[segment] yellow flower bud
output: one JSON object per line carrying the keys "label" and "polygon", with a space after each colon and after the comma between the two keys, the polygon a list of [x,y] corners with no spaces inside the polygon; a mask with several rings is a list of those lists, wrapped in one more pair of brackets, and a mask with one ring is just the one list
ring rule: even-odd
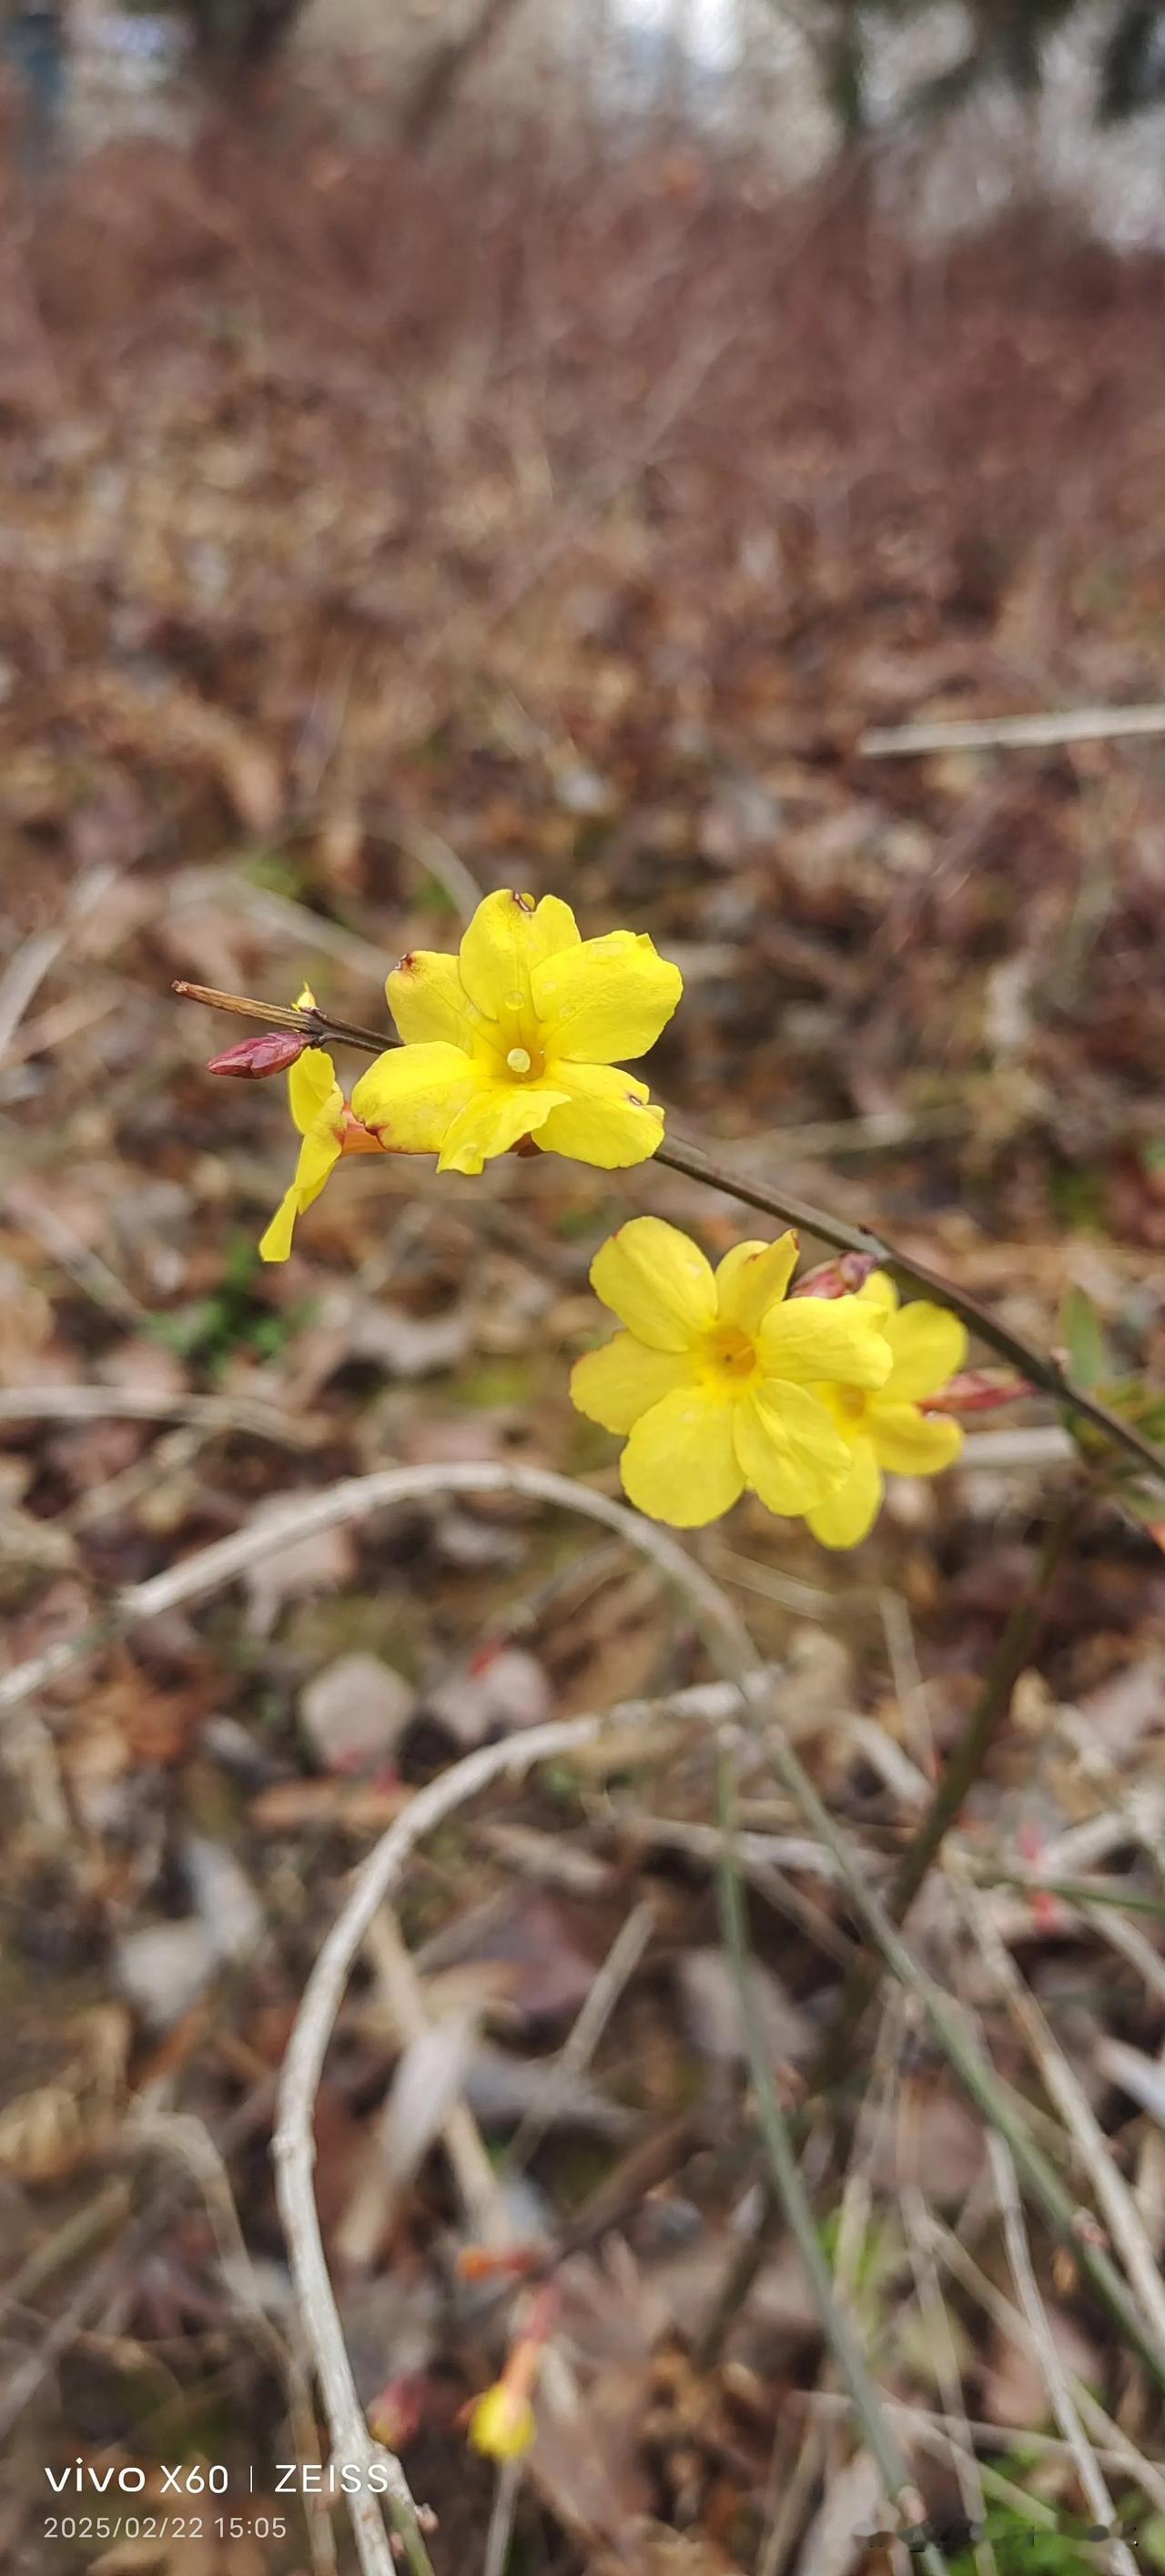
{"label": "yellow flower bud", "polygon": [[502,2379],[494,2383],[475,2403],[469,2419],[469,2438],[473,2447],[482,2454],[501,2460],[518,2458],[531,2446],[535,2432],[534,2412],[528,2397]]}

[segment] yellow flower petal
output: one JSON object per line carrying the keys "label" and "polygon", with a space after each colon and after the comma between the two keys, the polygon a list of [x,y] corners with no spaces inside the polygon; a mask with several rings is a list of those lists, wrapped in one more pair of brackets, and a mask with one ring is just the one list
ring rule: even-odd
{"label": "yellow flower petal", "polygon": [[881,1504],[883,1489],[882,1478],[872,1442],[867,1437],[859,1437],[853,1442],[851,1471],[845,1482],[806,1514],[809,1529],[822,1545],[837,1549],[853,1547],[866,1537],[874,1522]]}
{"label": "yellow flower petal", "polygon": [[691,1364],[684,1355],[651,1348],[626,1331],[619,1331],[605,1347],[587,1354],[574,1364],[570,1378],[571,1403],[588,1419],[615,1434],[627,1434],[642,1415],[691,1378]]}
{"label": "yellow flower petal", "polygon": [[890,1402],[882,1395],[868,1407],[867,1424],[881,1467],[899,1475],[923,1476],[936,1474],[952,1464],[962,1448],[963,1434],[960,1425],[949,1418],[923,1415],[912,1403]]}
{"label": "yellow flower petal", "polygon": [[437,1170],[478,1174],[485,1161],[505,1152],[524,1135],[541,1132],[550,1114],[565,1097],[559,1089],[482,1081],[445,1131]]}
{"label": "yellow flower petal", "polygon": [[621,1482],[631,1502],[644,1513],[678,1528],[703,1526],[727,1511],[741,1494],[744,1478],[733,1446],[732,1405],[707,1387],[688,1385],[658,1401],[631,1429],[620,1463]]}
{"label": "yellow flower petal", "polygon": [[875,1271],[864,1282],[857,1294],[867,1303],[887,1316],[897,1312],[900,1302],[897,1287],[887,1272]]}
{"label": "yellow flower petal", "polygon": [[763,1381],[750,1387],[735,1407],[735,1442],[737,1458],[746,1480],[768,1509],[783,1516],[799,1516],[814,1506],[842,1482],[850,1470],[850,1452],[824,1404],[805,1389],[783,1382]]}
{"label": "yellow flower petal", "polygon": [[807,1386],[823,1380],[857,1388],[879,1388],[886,1383],[891,1363],[890,1345],[879,1328],[879,1315],[853,1295],[830,1300],[808,1296],[780,1305],[763,1320],[756,1340],[761,1364],[765,1375]]}
{"label": "yellow flower petal", "polygon": [[711,1268],[700,1248],[676,1228],[653,1216],[633,1219],[604,1243],[591,1266],[590,1279],[598,1297],[637,1338],[656,1350],[682,1351],[716,1322],[715,1285]]}
{"label": "yellow flower petal", "polygon": [[265,1262],[283,1262],[290,1253],[296,1218],[315,1202],[341,1155],[339,1133],[317,1133],[306,1135],[300,1148],[295,1177],[258,1245],[260,1256]]}
{"label": "yellow flower petal", "polygon": [[330,1053],[316,1048],[307,1048],[290,1068],[288,1078],[289,1103],[293,1122],[301,1134],[307,1134],[322,1113],[333,1108],[338,1126],[343,1112],[343,1097]]}
{"label": "yellow flower petal", "polygon": [[293,1183],[289,1188],[260,1240],[258,1248],[260,1257],[266,1263],[282,1263],[288,1258],[291,1250],[295,1223],[300,1210],[298,1194]]}
{"label": "yellow flower petal", "polygon": [[410,952],[388,976],[385,991],[402,1041],[409,1043],[443,1040],[469,1050],[476,1022],[460,975],[457,957],[443,953],[419,950]]}
{"label": "yellow flower petal", "polygon": [[918,1301],[901,1310],[885,1326],[892,1356],[891,1371],[884,1388],[888,1397],[911,1402],[935,1393],[966,1365],[969,1335],[960,1319],[935,1304]]}
{"label": "yellow flower petal", "polygon": [[679,970],[659,957],[648,935],[616,931],[557,952],[533,968],[530,990],[534,1008],[542,1027],[547,1055],[606,1066],[638,1057],[654,1044],[681,999],[683,987]]}
{"label": "yellow flower petal", "polygon": [[544,1150],[560,1153],[605,1169],[624,1168],[648,1159],[657,1150],[664,1133],[663,1111],[649,1101],[647,1086],[628,1073],[602,1064],[585,1065],[559,1059],[546,1062],[546,1082],[564,1096],[563,1104],[552,1111],[538,1137]]}
{"label": "yellow flower petal", "polygon": [[501,890],[483,899],[463,937],[458,959],[461,983],[471,1002],[487,1017],[497,1020],[503,1012],[528,1006],[532,971],[546,959],[581,942],[577,924],[569,907],[556,897],[545,897],[538,903],[509,890]]}
{"label": "yellow flower petal", "polygon": [[503,2460],[517,2458],[529,2448],[535,2437],[536,2423],[529,2399],[510,2390],[503,2381],[498,2381],[478,2399],[470,2414],[468,2431],[471,2444],[481,2454]]}
{"label": "yellow flower petal", "polygon": [[352,1095],[353,1113],[366,1124],[378,1130],[386,1150],[410,1153],[438,1152],[453,1121],[477,1089],[477,1076],[466,1054],[447,1042],[433,1041],[389,1050],[375,1060],[358,1080]]}
{"label": "yellow flower petal", "polygon": [[766,1312],[784,1298],[798,1258],[797,1234],[789,1230],[774,1243],[749,1240],[735,1245],[717,1266],[716,1281],[720,1319],[753,1339]]}

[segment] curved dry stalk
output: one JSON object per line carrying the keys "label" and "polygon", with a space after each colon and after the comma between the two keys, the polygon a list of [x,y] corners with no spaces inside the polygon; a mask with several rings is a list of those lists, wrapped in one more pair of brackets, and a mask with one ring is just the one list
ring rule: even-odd
{"label": "curved dry stalk", "polygon": [[[375,2496],[363,2483],[374,2466],[413,2576],[433,2576],[417,2511],[399,2461],[370,2440],[330,2283],[313,2188],[315,2103],[328,2045],[355,1957],[418,1840],[494,1780],[596,1740],[604,1720],[586,1716],[550,1723],[477,1750],[418,1792],[371,1853],[317,1958],[301,2003],[284,2062],[274,2149],[279,2203],[301,2312],[324,2396],[335,2456],[361,2471],[361,2492],[348,2498],[364,2576],[390,2576],[392,2560]],[[761,1713],[767,1694],[747,1632],[718,1588],[673,1539],[625,1507],[546,1470],[449,1466],[419,1470],[388,1470],[353,1483],[387,1501],[406,1492],[478,1489],[528,1492],[607,1523],[681,1591],[735,1683],[745,1713]],[[826,2337],[848,2385],[868,2445],[883,2472],[889,2495],[914,2507],[905,2464],[848,2323],[838,2309],[794,2162],[791,2189]],[[750,2027],[751,1993],[745,1977],[745,2021],[758,2096],[768,2133],[774,2104],[761,2035]],[[726,1856],[725,1890],[740,1887]],[[930,2576],[941,2576],[942,2562],[933,2555]]]}
{"label": "curved dry stalk", "polygon": [[[417,1841],[494,1780],[595,1740],[602,1721],[588,1717],[550,1723],[472,1753],[422,1789],[373,1850],[322,1946],[305,1989],[284,2061],[273,2150],[278,2200],[303,2325],[324,2398],[335,2459],[367,2476],[373,2468],[413,2576],[434,2576],[418,2514],[399,2459],[371,2439],[355,2382],[329,2276],[314,2194],[314,2112],[326,2051],[356,1954]],[[367,2488],[347,2498],[364,2576],[396,2576],[376,2492]]]}
{"label": "curved dry stalk", "polygon": [[[525,1467],[467,1463],[444,1467],[384,1468],[290,1499],[283,1510],[266,1514],[158,1574],[115,1595],[102,1619],[0,1675],[0,1711],[20,1705],[46,1688],[111,1639],[165,1611],[215,1592],[284,1546],[398,1503],[427,1500],[450,1493],[513,1493],[586,1515],[624,1536],[636,1530],[634,1543],[682,1587],[713,1629],[731,1641],[733,1653],[747,1662],[752,1652],[747,1635],[718,1588],[676,1542],[618,1502],[551,1471]],[[761,1684],[752,1693],[763,1703]]]}
{"label": "curved dry stalk", "polygon": [[[217,1589],[283,1545],[399,1502],[450,1492],[510,1492],[581,1513],[628,1537],[681,1587],[724,1653],[752,1714],[765,1719],[770,1686],[755,1662],[748,1634],[718,1587],[673,1540],[617,1502],[559,1475],[530,1467],[465,1463],[444,1468],[384,1468],[296,1499],[287,1506],[117,1596],[105,1621],[0,1675],[0,1709],[23,1703],[108,1638],[145,1619]],[[887,1965],[917,1998],[953,2069],[985,2118],[1008,2138],[1029,2192],[1058,2236],[1069,2245],[1127,2339],[1141,2353],[1157,2385],[1165,2387],[1165,2354],[1148,2334],[1127,2290],[1102,2249],[1081,2237],[1074,2205],[1051,2164],[1037,2147],[1021,2107],[976,2043],[960,2009],[919,1964],[869,1884],[865,1863],[838,1829],[793,1748],[776,1729],[767,1736],[772,1765],[832,1861],[854,1911]]]}
{"label": "curved dry stalk", "polygon": [[258,1398],[202,1396],[185,1392],[161,1393],[153,1389],[63,1384],[0,1389],[0,1423],[38,1420],[70,1424],[108,1419],[138,1420],[147,1422],[177,1420],[206,1429],[235,1432],[241,1428],[283,1446],[305,1450],[312,1445],[312,1434],[304,1424]]}
{"label": "curved dry stalk", "polygon": [[[309,2385],[300,2357],[285,2340],[267,2312],[243,2231],[225,2161],[207,2127],[196,2115],[167,2111],[139,2099],[130,2112],[129,2144],[173,2157],[190,2172],[202,2196],[223,2265],[229,2266],[231,2281],[250,2325],[251,2336],[285,2385],[290,2432],[302,2459],[320,2467],[320,2455]],[[312,2562],[318,2576],[335,2576],[337,2561],[331,2523],[326,2514],[309,2512],[306,2518]]]}
{"label": "curved dry stalk", "polygon": [[[768,1712],[769,1684],[757,1667],[747,1632],[718,1587],[671,1537],[606,1496],[545,1470],[525,1466],[466,1463],[441,1468],[387,1468],[349,1479],[321,1492],[297,1496],[289,1505],[118,1595],[106,1619],[78,1638],[63,1640],[0,1678],[0,1709],[21,1704],[75,1665],[105,1639],[182,1602],[203,1597],[290,1542],[398,1503],[450,1492],[508,1492],[551,1504],[601,1522],[650,1558],[682,1591],[726,1663],[749,1711],[762,1721]],[[1126,2338],[1142,2355],[1157,2385],[1165,2386],[1165,2358],[1103,2250],[1080,2236],[1076,2210],[1054,2169],[1036,2146],[1024,2114],[975,2041],[963,2014],[916,1960],[870,1887],[864,1863],[835,1825],[796,1753],[776,1729],[767,1738],[772,1765],[832,1860],[855,1913],[892,1972],[914,1993],[956,2073],[985,2118],[1008,2138],[1028,2191],[1061,2240],[1068,2243]]]}

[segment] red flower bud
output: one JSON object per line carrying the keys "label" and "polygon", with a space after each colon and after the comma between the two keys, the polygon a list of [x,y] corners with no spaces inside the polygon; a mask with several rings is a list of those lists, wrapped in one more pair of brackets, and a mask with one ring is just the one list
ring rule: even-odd
{"label": "red flower bud", "polygon": [[920,1400],[923,1413],[961,1416],[986,1412],[1033,1395],[1035,1389],[1013,1370],[970,1370],[958,1374],[932,1396]]}
{"label": "red flower bud", "polygon": [[458,2253],[456,2267],[460,2278],[467,2282],[495,2281],[502,2278],[523,2279],[545,2259],[545,2248],[531,2245],[496,2248],[476,2244],[463,2247]]}
{"label": "red flower bud", "polygon": [[245,1079],[261,1079],[288,1069],[312,1041],[305,1033],[269,1031],[242,1041],[209,1061],[205,1070],[215,1074]]}
{"label": "red flower bud", "polygon": [[809,1295],[820,1298],[835,1299],[844,1295],[856,1293],[879,1266],[877,1256],[843,1252],[828,1262],[806,1273],[795,1285],[791,1293],[795,1296]]}
{"label": "red flower bud", "polygon": [[425,2421],[429,2388],[424,2372],[406,2372],[389,2379],[367,2409],[367,2422],[374,2437],[396,2452],[413,2439]]}

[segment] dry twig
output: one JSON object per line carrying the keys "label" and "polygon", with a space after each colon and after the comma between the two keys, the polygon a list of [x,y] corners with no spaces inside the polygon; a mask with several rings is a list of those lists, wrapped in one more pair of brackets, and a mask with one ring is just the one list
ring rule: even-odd
{"label": "dry twig", "polygon": [[[989,2141],[993,2175],[1002,2217],[1006,2247],[1019,2301],[1044,2372],[1051,2408],[1071,2455],[1090,2512],[1111,2530],[1115,2523],[1115,2508],[1101,2468],[1073,2401],[1063,2361],[1049,2326],[1034,2271],[1014,2164],[1005,2142],[995,2135]],[[1113,2540],[1112,2564],[1118,2576],[1137,2576],[1137,2563],[1125,2540]]]}
{"label": "dry twig", "polygon": [[1046,748],[1086,741],[1157,737],[1165,733],[1165,705],[1158,703],[1115,709],[1096,708],[1056,712],[1040,715],[983,719],[921,721],[896,727],[868,729],[860,738],[858,748],[865,758],[917,756],[954,750],[1002,748]]}

